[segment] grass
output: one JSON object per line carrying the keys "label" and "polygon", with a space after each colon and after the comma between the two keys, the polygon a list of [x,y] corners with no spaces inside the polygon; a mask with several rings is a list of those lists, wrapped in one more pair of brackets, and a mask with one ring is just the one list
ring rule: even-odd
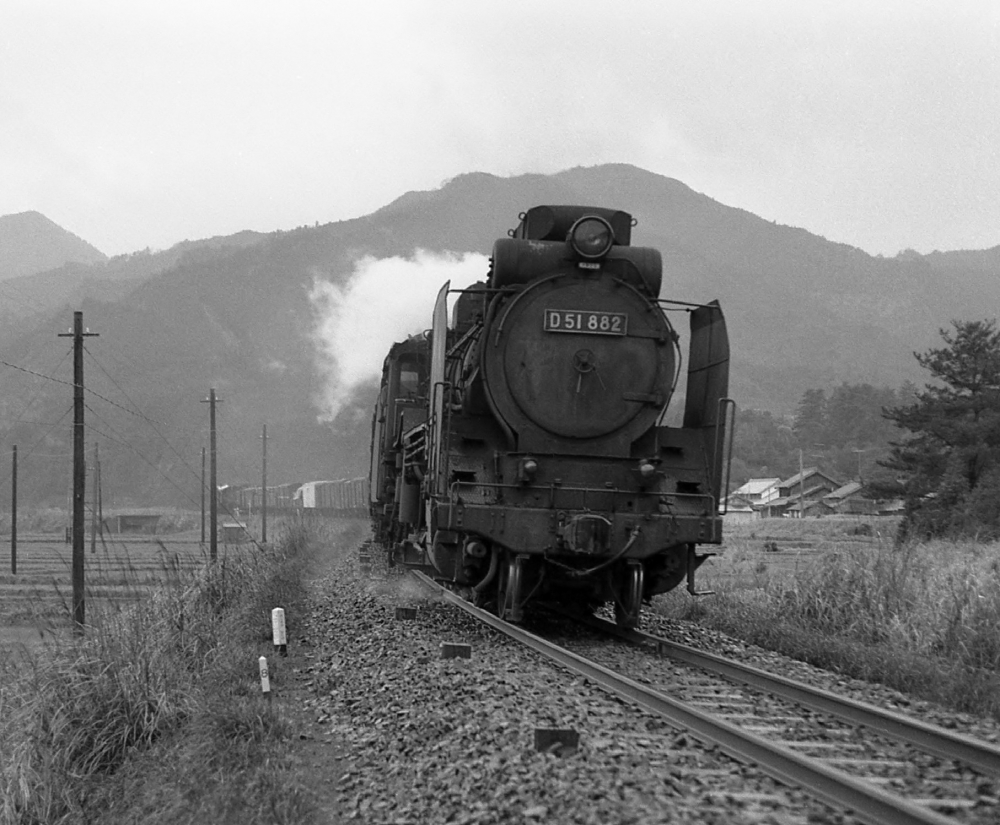
{"label": "grass", "polygon": [[0,666],[0,823],[12,825],[75,822],[168,822],[198,820],[218,822],[302,822],[308,808],[302,788],[295,783],[287,751],[288,721],[260,695],[256,658],[271,647],[270,611],[274,605],[292,609],[303,599],[303,568],[310,549],[320,541],[308,526],[276,527],[278,538],[267,550],[247,546],[195,571],[166,571],[163,587],[134,601],[91,617],[92,623],[84,637],[58,636],[35,656]]}
{"label": "grass", "polygon": [[[892,530],[883,530],[879,519],[861,531],[857,520],[822,519],[814,520],[766,520],[738,526],[727,538],[728,552],[702,578],[701,584],[716,589],[717,596],[696,602],[676,593],[658,602],[669,615],[691,618],[761,646],[863,679],[879,681],[901,691],[972,713],[1000,717],[1000,544],[949,543],[939,542],[893,547]],[[775,554],[766,548],[770,542],[789,549]],[[808,550],[790,549],[805,542]]]}

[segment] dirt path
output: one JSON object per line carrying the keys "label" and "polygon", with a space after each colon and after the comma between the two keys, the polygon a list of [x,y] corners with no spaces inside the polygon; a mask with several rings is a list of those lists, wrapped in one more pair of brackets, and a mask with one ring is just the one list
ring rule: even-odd
{"label": "dirt path", "polygon": [[293,758],[298,763],[300,783],[308,790],[316,807],[316,823],[339,823],[348,821],[348,798],[338,791],[338,780],[351,769],[350,745],[329,727],[330,716],[325,712],[323,677],[320,662],[328,642],[322,622],[326,603],[336,585],[339,566],[343,570],[342,554],[356,554],[356,547],[325,555],[317,560],[310,571],[308,585],[309,603],[306,615],[286,616],[288,628],[288,656],[283,658],[273,651],[268,657],[272,688],[272,701],[279,703],[294,732],[292,742]]}

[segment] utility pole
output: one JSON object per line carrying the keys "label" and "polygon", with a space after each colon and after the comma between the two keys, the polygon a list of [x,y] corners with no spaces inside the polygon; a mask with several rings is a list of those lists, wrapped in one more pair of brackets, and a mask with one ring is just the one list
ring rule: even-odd
{"label": "utility pole", "polygon": [[857,455],[858,463],[858,483],[862,483],[862,456],[868,449],[861,449],[855,448],[851,450]]}
{"label": "utility pole", "polygon": [[208,403],[210,407],[210,480],[209,484],[210,512],[209,526],[210,534],[210,562],[215,563],[217,559],[218,547],[217,476],[216,408],[218,401],[214,387],[212,387],[208,400],[201,403]]}
{"label": "utility pole", "polygon": [[100,462],[98,460],[97,469],[97,491],[98,513],[98,529],[103,542],[103,501],[102,478],[102,470]]}
{"label": "utility pole", "polygon": [[267,428],[265,423],[262,430],[262,448],[263,452],[262,457],[262,505],[261,514],[262,522],[261,543],[266,545],[267,539]]}
{"label": "utility pole", "polygon": [[206,467],[206,450],[204,446],[201,449],[201,524],[200,543],[204,547],[205,539],[205,497],[206,481],[205,477]]}
{"label": "utility pole", "polygon": [[93,486],[92,497],[91,542],[91,553],[96,554],[96,541],[98,526],[99,465],[99,448],[96,441],[94,444],[94,464],[92,474],[92,482]]}
{"label": "utility pole", "polygon": [[11,524],[11,575],[17,575],[17,468],[18,464],[17,459],[17,446],[14,444],[12,455],[12,491]]}
{"label": "utility pole", "polygon": [[74,344],[74,381],[73,470],[73,506],[72,529],[73,551],[72,559],[73,613],[76,632],[82,633],[85,625],[84,582],[84,507],[86,464],[85,458],[83,342],[84,337],[93,337],[97,334],[84,332],[81,311],[75,311],[74,316],[74,326],[70,332],[58,337],[72,337]]}
{"label": "utility pole", "polygon": [[804,518],[804,481],[803,458],[803,451],[801,447],[799,450],[799,492],[800,514],[800,518]]}

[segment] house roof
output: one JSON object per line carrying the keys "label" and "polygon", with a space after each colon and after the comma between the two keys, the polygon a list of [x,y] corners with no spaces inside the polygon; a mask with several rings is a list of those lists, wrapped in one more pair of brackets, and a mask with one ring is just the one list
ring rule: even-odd
{"label": "house roof", "polygon": [[780,497],[767,502],[763,506],[778,508],[793,503],[797,503],[801,500],[805,500],[807,504],[811,501],[818,501],[827,497],[826,495],[820,495],[827,493],[827,487],[821,484],[810,487],[807,487],[800,495],[797,490],[786,496]]}
{"label": "house roof", "polygon": [[812,476],[819,476],[832,483],[839,485],[839,483],[826,474],[821,472],[817,467],[804,468],[801,473],[797,473],[791,477],[781,482],[779,486],[783,488],[793,486],[799,483],[800,478],[807,481]]}
{"label": "house roof", "polygon": [[732,495],[758,495],[775,486],[780,482],[780,478],[751,478],[743,485],[734,491]]}
{"label": "house roof", "polygon": [[842,500],[854,495],[862,489],[862,484],[858,482],[850,482],[833,491],[823,498],[831,499]]}

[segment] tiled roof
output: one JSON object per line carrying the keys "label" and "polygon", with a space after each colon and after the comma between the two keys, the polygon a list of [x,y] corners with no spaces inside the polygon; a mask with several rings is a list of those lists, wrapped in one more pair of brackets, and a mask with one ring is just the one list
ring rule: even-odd
{"label": "tiled roof", "polygon": [[734,494],[755,495],[762,493],[766,490],[776,485],[780,482],[780,478],[752,478],[734,492]]}
{"label": "tiled roof", "polygon": [[862,485],[858,482],[850,482],[835,490],[829,493],[825,498],[834,499],[844,499],[856,493],[862,489]]}

